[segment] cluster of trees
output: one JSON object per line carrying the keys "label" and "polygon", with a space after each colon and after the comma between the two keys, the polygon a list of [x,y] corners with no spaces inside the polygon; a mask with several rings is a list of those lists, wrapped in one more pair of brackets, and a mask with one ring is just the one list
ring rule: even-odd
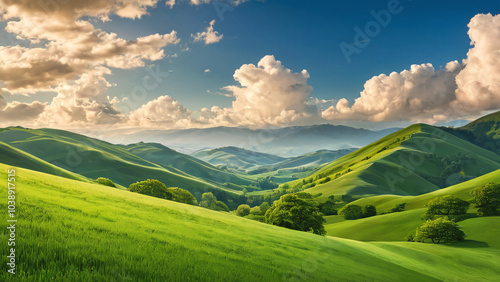
{"label": "cluster of trees", "polygon": [[251,183],[251,186],[254,186],[259,188],[263,190],[270,190],[279,187],[279,184],[275,182],[273,177],[268,176],[266,177],[259,177],[255,182]]}
{"label": "cluster of trees", "polygon": [[159,181],[154,179],[149,179],[144,181],[143,181],[132,184],[129,186],[128,191],[134,192],[151,196],[164,199],[170,200],[182,203],[193,205],[197,205],[197,201],[195,197],[188,191],[180,188],[175,187],[167,188],[166,185]]}
{"label": "cluster of trees", "polygon": [[107,186],[116,188],[116,186],[114,182],[107,178],[101,177],[98,178],[94,181],[99,184]]}
{"label": "cluster of trees", "polygon": [[353,204],[349,204],[342,208],[338,213],[339,215],[343,215],[346,220],[352,220],[369,217],[377,215],[376,207],[372,205],[367,205],[363,207],[358,205]]}
{"label": "cluster of trees", "polygon": [[465,238],[465,234],[461,229],[461,228],[455,221],[456,218],[452,220],[449,217],[462,215],[466,214],[470,204],[469,202],[453,196],[449,195],[446,196],[438,197],[428,202],[427,206],[428,208],[423,218],[426,222],[416,230],[416,233],[409,236],[407,241],[420,242],[425,242],[425,240],[430,239],[434,243],[444,243],[456,241],[463,241]]}
{"label": "cluster of trees", "polygon": [[266,213],[270,206],[266,201],[259,206],[256,206],[252,208],[251,209],[249,205],[245,204],[239,206],[236,211],[236,215],[241,216],[239,217],[244,217],[248,215],[258,216],[262,216]]}

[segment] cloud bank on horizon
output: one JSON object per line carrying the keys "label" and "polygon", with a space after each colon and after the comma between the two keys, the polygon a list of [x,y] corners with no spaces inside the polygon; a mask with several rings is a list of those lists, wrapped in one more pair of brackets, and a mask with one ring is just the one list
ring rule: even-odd
{"label": "cloud bank on horizon", "polygon": [[[93,20],[109,21],[112,15],[139,20],[158,4],[159,0],[111,0],[67,1],[58,8],[41,6],[37,1],[0,0],[1,20],[6,22],[6,31],[27,44],[13,44],[0,47],[0,126],[20,125],[33,127],[86,128],[102,125],[126,127],[179,128],[225,126],[239,126],[260,127],[268,125],[285,126],[344,121],[390,122],[402,120],[431,123],[449,120],[500,108],[500,15],[478,14],[468,24],[471,47],[465,60],[449,62],[443,69],[436,69],[430,64],[412,65],[409,70],[378,75],[368,80],[359,96],[351,106],[346,98],[337,101],[315,100],[313,90],[308,82],[310,75],[306,69],[295,73],[272,55],[266,55],[256,64],[243,64],[234,74],[235,85],[226,86],[221,89],[234,99],[230,107],[213,106],[204,108],[197,114],[169,96],[164,95],[128,112],[119,111],[119,105],[126,100],[107,96],[107,90],[114,86],[105,78],[113,73],[111,69],[127,70],[142,67],[165,58],[164,49],[190,39],[179,39],[175,30],[165,34],[154,34],[129,40],[121,38],[116,34],[96,28]],[[191,35],[192,41],[206,45],[219,43],[224,35],[214,30],[214,19],[205,30]],[[36,96],[48,92],[56,94],[50,102],[7,102],[6,97],[16,94]],[[211,0],[185,0],[192,5],[208,4]],[[170,0],[164,3],[172,9],[179,1]],[[232,2],[235,6],[247,1],[236,0]],[[328,103],[333,105],[323,108]]]}

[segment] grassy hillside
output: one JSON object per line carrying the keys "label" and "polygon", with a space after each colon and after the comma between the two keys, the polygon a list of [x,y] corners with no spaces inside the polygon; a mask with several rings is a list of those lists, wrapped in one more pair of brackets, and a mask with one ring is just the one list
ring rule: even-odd
{"label": "grassy hillside", "polygon": [[[422,216],[426,211],[425,205],[431,200],[437,197],[448,195],[452,195],[467,200],[471,198],[470,193],[472,190],[484,184],[492,182],[500,183],[500,170],[491,173],[463,183],[433,192],[417,196],[402,196],[386,195],[363,198],[351,203],[363,206],[366,205],[375,205],[379,214],[387,212],[397,204],[406,203],[406,207],[404,212],[393,213],[357,220],[344,220],[339,216],[330,216],[328,220],[332,223],[325,225],[328,235],[364,241],[405,241],[407,236],[415,231],[417,227],[423,224]],[[468,212],[467,219],[458,223],[464,228],[468,240],[473,240],[479,242],[486,242],[491,246],[500,248],[500,238],[491,236],[500,232],[500,216],[479,218],[475,216],[476,210],[472,205]],[[484,232],[486,227],[489,232]]]}
{"label": "grassy hillside", "polygon": [[17,149],[5,143],[0,142],[0,161],[3,163],[7,163],[14,166],[23,167],[29,169],[46,173],[63,177],[71,179],[85,181],[89,180],[82,176],[63,169],[53,165],[45,161],[27,153]]}
{"label": "grassy hillside", "polygon": [[273,164],[285,160],[284,158],[277,156],[243,149],[229,146],[210,150],[200,151],[190,154],[192,156],[216,166],[225,166],[236,169],[245,170],[251,170],[256,168],[259,166]]}
{"label": "grassy hillside", "polygon": [[445,128],[445,130],[457,136],[475,144],[479,146],[495,152],[500,155],[500,112],[496,112],[483,117],[476,120],[462,127],[458,128]]}
{"label": "grassy hillside", "polygon": [[495,170],[500,167],[500,156],[435,127],[422,124],[416,124],[387,136],[372,144],[345,156],[324,167],[309,178],[288,183],[292,187],[298,186],[304,188],[313,187],[304,191],[313,194],[320,193],[324,196],[347,194],[364,196],[390,194],[406,196],[424,194],[474,178]]}
{"label": "grassy hillside", "polygon": [[[318,281],[345,280],[366,281],[436,281],[443,280],[466,281],[498,281],[500,277],[500,254],[485,247],[467,248],[467,245],[442,245],[396,242],[365,243],[356,241],[315,235],[272,226],[226,214],[97,185],[80,182],[23,169],[17,169],[18,243],[16,253],[20,254],[17,267],[17,279],[29,281],[64,280],[71,281],[109,281],[122,280],[164,281],[193,280],[216,281],[271,281],[295,279]],[[0,179],[6,179],[7,166],[0,164]],[[0,274],[0,280],[7,280],[12,277],[5,271]],[[0,201],[0,208],[6,210],[6,201]],[[7,240],[7,233],[0,234],[2,240]],[[6,197],[6,189],[1,190],[2,199]],[[5,265],[6,257],[2,256],[1,262]]]}
{"label": "grassy hillside", "polygon": [[[0,142],[4,142],[13,147],[34,156],[60,168],[94,179],[101,177],[105,177],[120,185],[127,187],[132,183],[150,178],[158,179],[170,187],[178,187],[189,190],[200,200],[202,192],[212,191],[217,193],[222,190],[229,192],[235,196],[239,192],[218,184],[214,181],[207,181],[188,174],[174,167],[162,166],[143,159],[129,152],[121,146],[117,146],[109,143],[70,132],[50,129],[43,129],[37,130],[18,128],[9,128],[0,130]],[[27,163],[1,159],[2,163],[30,168],[35,168]]]}
{"label": "grassy hillside", "polygon": [[[242,177],[221,169],[217,168],[210,164],[193,157],[183,154],[177,152],[157,143],[138,143],[125,146],[124,147],[127,151],[143,159],[160,165],[168,169],[173,167],[186,173],[206,180],[211,182],[222,183],[230,183],[240,185],[250,185],[253,180]],[[239,190],[243,190],[242,186]]]}
{"label": "grassy hillside", "polygon": [[297,170],[297,172],[301,170],[312,169],[318,168],[325,165],[330,163],[335,160],[352,152],[357,149],[343,149],[335,151],[327,150],[321,150],[305,154],[295,157],[291,157],[284,160],[280,162],[270,165],[265,165],[258,168],[252,171],[249,171],[250,174],[255,174],[280,170]]}

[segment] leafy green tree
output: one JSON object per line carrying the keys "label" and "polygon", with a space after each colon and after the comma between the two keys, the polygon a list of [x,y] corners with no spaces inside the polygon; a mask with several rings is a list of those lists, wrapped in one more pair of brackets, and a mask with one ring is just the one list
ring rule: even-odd
{"label": "leafy green tree", "polygon": [[259,206],[257,206],[250,209],[250,214],[255,215],[262,215],[262,213]]}
{"label": "leafy green tree", "polygon": [[472,191],[472,195],[474,196],[474,200],[476,204],[476,208],[478,208],[477,214],[480,216],[484,216],[493,215],[497,214],[500,207],[500,184],[496,183],[488,183]]}
{"label": "leafy green tree", "polygon": [[212,192],[202,193],[202,201],[200,201],[199,205],[202,207],[209,209],[215,210],[216,206],[217,198],[214,196]]}
{"label": "leafy green tree", "polygon": [[351,220],[358,219],[363,217],[363,209],[361,206],[352,204],[344,207],[338,212],[339,215],[343,215],[346,220]]}
{"label": "leafy green tree", "polygon": [[438,197],[430,201],[427,205],[428,209],[424,218],[427,219],[433,219],[437,215],[445,215],[445,216],[466,214],[469,207],[470,203],[459,198],[449,195],[446,196]]}
{"label": "leafy green tree", "polygon": [[111,187],[115,187],[116,189],[116,186],[114,182],[109,179],[102,177],[100,177],[96,179],[95,182],[99,184],[104,185]]}
{"label": "leafy green tree", "polygon": [[129,186],[128,190],[132,192],[136,192],[142,194],[164,199],[172,199],[172,195],[167,189],[166,185],[159,181],[154,179],[150,179],[143,181],[134,183]]}
{"label": "leafy green tree", "polygon": [[363,208],[363,217],[367,217],[376,216],[377,214],[376,207],[373,205],[368,205],[364,207]]}
{"label": "leafy green tree", "polygon": [[322,203],[319,207],[321,212],[325,215],[337,215],[338,212],[337,211],[335,208],[335,203],[329,200],[324,203]]}
{"label": "leafy green tree", "polygon": [[197,200],[189,191],[176,187],[167,188],[165,184],[157,180],[148,179],[144,181],[138,182],[130,185],[128,189],[129,191],[169,200],[192,205],[197,205]]}
{"label": "leafy green tree", "polygon": [[230,210],[229,208],[224,202],[220,201],[216,201],[214,210],[218,211],[222,211],[229,212]]}
{"label": "leafy green tree", "polygon": [[259,207],[261,211],[262,214],[265,214],[269,208],[270,207],[268,203],[269,202],[263,202]]}
{"label": "leafy green tree", "polygon": [[251,210],[250,206],[246,204],[239,205],[236,211],[236,214],[241,217],[243,217],[249,214],[250,214],[250,210]]}
{"label": "leafy green tree", "polygon": [[441,243],[457,241],[463,241],[465,238],[465,233],[461,229],[459,225],[445,217],[441,217],[434,220],[428,220],[420,227],[417,230],[414,237],[410,238],[416,242],[425,242],[426,239],[431,239],[432,242],[437,244]]}
{"label": "leafy green tree", "polygon": [[171,200],[182,203],[184,203],[192,205],[198,205],[198,203],[196,199],[189,191],[176,187],[171,187],[167,188],[167,191],[171,193],[172,197]]}
{"label": "leafy green tree", "polygon": [[402,204],[397,204],[392,208],[388,211],[390,212],[388,213],[401,212],[405,210],[405,207],[406,203],[400,203]]}
{"label": "leafy green tree", "polygon": [[279,200],[273,203],[273,204],[267,211],[265,215],[265,222],[271,224],[284,227],[295,230],[305,231],[307,232],[311,231],[315,234],[324,235],[326,234],[323,224],[325,221],[322,214],[315,205],[308,201],[300,198],[296,195],[292,194],[286,194],[288,195],[281,196]]}

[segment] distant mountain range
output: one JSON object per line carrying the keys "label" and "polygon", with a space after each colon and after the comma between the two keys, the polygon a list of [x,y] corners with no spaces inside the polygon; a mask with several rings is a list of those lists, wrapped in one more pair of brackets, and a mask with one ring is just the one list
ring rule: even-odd
{"label": "distant mountain range", "polygon": [[216,166],[225,166],[232,169],[242,170],[250,174],[257,174],[274,171],[281,169],[297,169],[302,168],[307,169],[314,168],[318,168],[335,160],[356,150],[355,148],[347,149],[343,149],[335,151],[329,150],[321,150],[294,157],[285,158],[269,154],[256,152],[230,146],[215,149],[198,151],[190,155]]}
{"label": "distant mountain range", "polygon": [[320,150],[334,150],[363,147],[391,133],[396,132],[399,128],[394,128],[377,131],[342,126],[324,125],[300,126],[270,129],[257,129],[222,127],[199,129],[171,130],[148,130],[135,133],[117,133],[106,138],[108,142],[124,144],[136,143],[141,141],[159,143],[183,153],[190,154],[197,151],[230,146],[285,157],[293,157]]}

